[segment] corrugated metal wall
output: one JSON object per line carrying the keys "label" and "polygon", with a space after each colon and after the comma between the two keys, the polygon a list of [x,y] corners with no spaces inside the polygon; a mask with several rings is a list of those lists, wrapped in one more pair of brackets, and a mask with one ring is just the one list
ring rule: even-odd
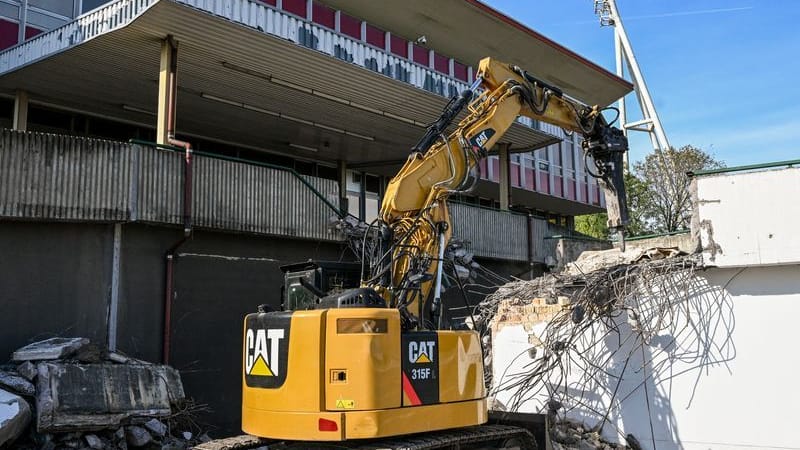
{"label": "corrugated metal wall", "polygon": [[123,143],[89,139],[77,139],[66,136],[34,133],[20,133],[4,130],[0,136],[0,216],[10,218],[105,221],[129,221],[131,205],[126,187],[130,185],[132,180],[129,146]]}
{"label": "corrugated metal wall", "polygon": [[[0,217],[27,219],[105,222],[132,221],[166,224],[181,224],[183,208],[183,154],[135,144],[39,133],[25,133],[3,130],[0,134]],[[193,213],[195,226],[205,228],[333,241],[341,240],[339,236],[328,229],[329,219],[336,214],[320,197],[289,171],[196,155],[194,159],[193,194]],[[338,184],[333,180],[304,177],[321,195],[334,205],[338,200]]]}
{"label": "corrugated metal wall", "polygon": [[[555,255],[554,241],[545,237],[552,235],[547,221],[539,218],[528,217],[524,215],[450,202],[449,207],[453,225],[453,237],[470,242],[470,248],[477,256],[516,261],[528,261],[529,256],[528,249],[532,249],[530,256],[533,262],[544,263],[546,257]],[[530,230],[527,226],[530,219]]]}

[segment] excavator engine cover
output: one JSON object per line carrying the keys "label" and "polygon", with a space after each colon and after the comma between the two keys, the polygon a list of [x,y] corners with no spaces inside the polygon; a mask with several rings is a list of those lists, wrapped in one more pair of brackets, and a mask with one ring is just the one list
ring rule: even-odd
{"label": "excavator engine cover", "polygon": [[330,441],[378,438],[477,425],[487,422],[481,346],[478,334],[473,331],[402,331],[399,310],[373,307],[369,308],[340,308],[249,314],[244,321],[242,430],[252,435],[274,439]]}

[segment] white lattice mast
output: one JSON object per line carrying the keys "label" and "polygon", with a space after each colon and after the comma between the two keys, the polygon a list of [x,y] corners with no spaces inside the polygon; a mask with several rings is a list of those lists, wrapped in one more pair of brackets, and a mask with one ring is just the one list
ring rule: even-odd
{"label": "white lattice mast", "polygon": [[614,26],[616,65],[616,71],[617,75],[624,78],[624,68],[626,64],[641,110],[643,119],[628,123],[624,96],[619,101],[618,107],[620,112],[620,126],[627,136],[628,130],[640,131],[648,133],[654,150],[659,151],[665,151],[669,149],[669,143],[640,69],[635,56],[616,5],[616,0],[594,0],[595,13],[599,16],[601,26]]}

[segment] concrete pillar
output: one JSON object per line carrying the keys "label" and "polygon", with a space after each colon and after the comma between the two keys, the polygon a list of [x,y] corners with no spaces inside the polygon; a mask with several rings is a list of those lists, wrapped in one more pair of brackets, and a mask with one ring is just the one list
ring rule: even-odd
{"label": "concrete pillar", "polygon": [[348,212],[347,183],[347,168],[346,161],[342,160],[338,160],[337,163],[338,180],[339,194],[339,208],[341,212],[346,213]]}
{"label": "concrete pillar", "polygon": [[176,74],[177,60],[177,48],[172,36],[169,36],[162,41],[160,59],[158,90],[157,125],[156,144],[168,145],[168,133],[170,108],[176,100],[170,82]]}
{"label": "concrete pillar", "polygon": [[499,192],[500,210],[508,210],[511,200],[510,160],[509,153],[510,144],[506,143],[498,143],[497,145],[499,157]]}
{"label": "concrete pillar", "polygon": [[27,91],[18,90],[16,91],[13,115],[13,129],[19,131],[27,131],[28,113],[28,105],[29,101]]}

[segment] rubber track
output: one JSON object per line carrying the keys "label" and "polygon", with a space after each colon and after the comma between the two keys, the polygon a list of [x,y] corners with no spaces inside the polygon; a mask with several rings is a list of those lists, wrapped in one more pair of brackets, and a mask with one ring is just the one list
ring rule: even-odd
{"label": "rubber track", "polygon": [[336,442],[325,443],[321,442],[278,442],[261,439],[251,436],[242,436],[212,441],[193,447],[198,450],[240,450],[253,449],[265,446],[271,450],[288,449],[340,449],[344,448],[358,450],[421,450],[444,449],[458,449],[460,445],[479,444],[483,442],[514,438],[519,440],[522,444],[521,450],[536,450],[537,446],[534,438],[530,432],[522,428],[505,425],[485,425],[479,426],[427,433],[396,438],[377,440],[366,443],[362,441]]}

